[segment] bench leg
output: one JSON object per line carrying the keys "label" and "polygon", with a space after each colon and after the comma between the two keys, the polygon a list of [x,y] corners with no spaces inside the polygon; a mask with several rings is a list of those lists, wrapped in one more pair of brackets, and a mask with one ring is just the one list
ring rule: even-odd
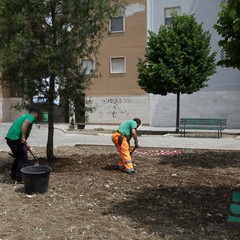
{"label": "bench leg", "polygon": [[218,138],[222,138],[222,130],[218,130]]}

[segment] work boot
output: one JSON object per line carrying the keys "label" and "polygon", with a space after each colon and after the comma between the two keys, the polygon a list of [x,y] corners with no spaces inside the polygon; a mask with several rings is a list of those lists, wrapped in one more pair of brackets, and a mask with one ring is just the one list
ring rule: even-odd
{"label": "work boot", "polygon": [[18,184],[23,184],[23,180],[16,180],[14,183],[15,185]]}
{"label": "work boot", "polygon": [[124,167],[116,165],[111,165],[112,169],[115,170],[119,170],[123,171],[124,169]]}
{"label": "work boot", "polygon": [[23,178],[21,177],[16,177],[15,180],[15,184],[22,184],[23,182]]}
{"label": "work boot", "polygon": [[130,175],[133,175],[137,172],[134,170],[125,170],[123,171]]}

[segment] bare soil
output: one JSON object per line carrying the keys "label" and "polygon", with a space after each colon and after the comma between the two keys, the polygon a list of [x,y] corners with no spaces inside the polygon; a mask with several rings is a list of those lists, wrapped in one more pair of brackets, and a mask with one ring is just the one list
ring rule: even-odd
{"label": "bare soil", "polygon": [[[6,152],[0,152],[0,239],[9,240],[47,240],[89,239],[110,240],[126,239],[161,240],[234,240],[240,239],[240,225],[227,223],[227,219],[230,214],[230,209],[232,193],[240,190],[240,160],[238,151],[183,150],[175,149],[141,148],[133,152],[133,159],[137,173],[131,176],[114,168],[119,158],[115,148],[110,146],[86,146],[60,147],[55,150],[56,159],[49,162],[45,161],[45,148],[34,148],[33,151],[42,165],[51,165],[52,169],[50,176],[48,193],[29,195],[25,193],[24,185],[12,183],[9,176],[12,159]],[[29,163],[34,164],[33,159]]]}

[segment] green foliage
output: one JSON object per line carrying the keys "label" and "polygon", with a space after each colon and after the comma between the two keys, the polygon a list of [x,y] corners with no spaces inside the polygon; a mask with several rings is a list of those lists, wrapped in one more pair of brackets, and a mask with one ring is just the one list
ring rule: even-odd
{"label": "green foliage", "polygon": [[69,110],[69,103],[77,102],[91,83],[92,74],[86,74],[86,70],[83,69],[81,59],[88,58],[93,58],[103,40],[103,36],[107,29],[109,17],[120,14],[125,3],[121,0],[28,0],[0,0],[0,55],[1,81],[2,85],[7,85],[22,93],[25,102],[32,101],[33,96],[40,95],[45,98],[48,114],[48,128],[47,159],[53,159],[53,141],[54,101],[58,96],[64,104],[66,110]]}
{"label": "green foliage", "polygon": [[[113,0],[110,5],[108,0],[70,0],[66,1],[58,0],[31,0],[27,1],[7,0],[0,0],[0,66],[2,70],[2,75],[1,82],[10,85],[17,90],[20,90],[27,98],[31,99],[34,95],[39,94],[43,95],[51,104],[59,95],[68,99],[74,99],[78,94],[82,94],[86,88],[90,86],[92,75],[87,75],[81,65],[80,59],[93,57],[101,43],[103,35],[107,28],[109,17],[116,15],[123,6],[123,1],[119,0]],[[49,81],[42,80],[47,78]]]}
{"label": "green foliage", "polygon": [[221,59],[218,63],[218,65],[223,65],[227,67],[233,67],[239,69],[240,69],[240,54],[239,56],[240,47],[239,43],[240,39],[240,0],[229,0],[221,4],[221,10],[218,15],[219,18],[216,25],[213,26],[222,37],[222,38],[219,42],[219,46],[223,48],[225,54],[224,55],[224,59]]}
{"label": "green foliage", "polygon": [[210,53],[210,36],[209,32],[204,32],[201,24],[197,23],[193,15],[184,15],[180,16],[174,15],[170,26],[160,26],[159,33],[149,32],[148,45],[145,54],[145,59],[139,59],[138,62],[138,82],[142,89],[149,93],[164,95],[171,93],[186,93],[190,94],[206,86],[207,78],[215,72],[215,53]]}

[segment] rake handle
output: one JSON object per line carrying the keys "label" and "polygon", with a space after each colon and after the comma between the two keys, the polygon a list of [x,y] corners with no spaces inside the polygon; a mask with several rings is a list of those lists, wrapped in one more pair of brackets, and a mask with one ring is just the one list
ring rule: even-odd
{"label": "rake handle", "polygon": [[31,154],[36,161],[36,158],[32,151],[29,149],[28,150]]}
{"label": "rake handle", "polygon": [[31,152],[31,148],[25,143],[25,145],[27,149],[27,151],[29,151],[33,157],[35,161],[36,159],[36,158],[32,151]]}
{"label": "rake handle", "polygon": [[130,156],[131,156],[133,152],[134,152],[137,147],[135,146],[130,152]]}

